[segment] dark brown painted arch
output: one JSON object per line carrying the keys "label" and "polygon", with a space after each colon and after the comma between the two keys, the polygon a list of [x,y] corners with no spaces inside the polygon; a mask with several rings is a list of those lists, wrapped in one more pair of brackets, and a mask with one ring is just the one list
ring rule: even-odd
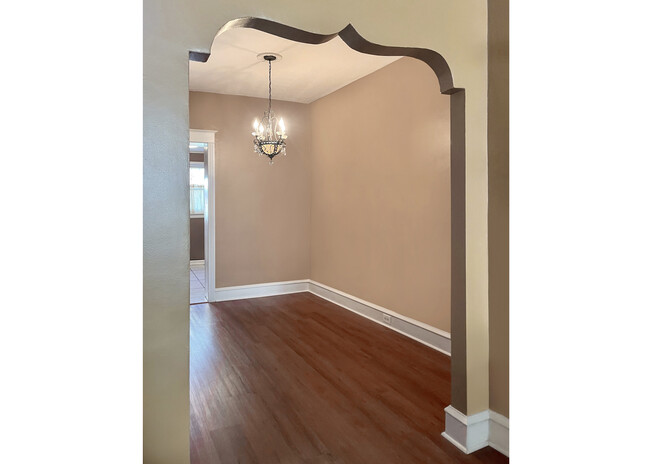
{"label": "dark brown painted arch", "polygon": [[[227,23],[216,33],[215,38],[229,30],[239,28],[251,28],[297,42],[317,45],[328,42],[338,36],[351,48],[362,53],[380,56],[405,56],[421,60],[431,68],[437,77],[441,93],[450,95],[451,144],[450,148],[451,194],[451,290],[452,381],[451,404],[461,412],[467,414],[466,325],[466,254],[465,187],[465,89],[454,87],[451,69],[443,56],[433,50],[420,48],[384,46],[367,41],[349,24],[338,33],[324,35],[306,31],[262,18],[246,17],[232,20]],[[189,51],[189,58],[193,61],[206,62],[211,54]]]}
{"label": "dark brown painted arch", "polygon": [[[379,45],[368,41],[361,36],[350,23],[339,32],[325,35],[309,32],[269,20],[260,18],[247,17],[233,20],[228,22],[217,32],[215,38],[229,30],[239,28],[251,28],[297,42],[317,45],[328,42],[338,36],[351,48],[362,53],[381,56],[407,56],[418,59],[426,63],[435,73],[439,81],[441,94],[452,94],[463,89],[454,88],[452,74],[446,60],[437,52],[428,49],[409,47],[398,47]],[[208,61],[210,53],[190,52],[190,60],[204,62]]]}

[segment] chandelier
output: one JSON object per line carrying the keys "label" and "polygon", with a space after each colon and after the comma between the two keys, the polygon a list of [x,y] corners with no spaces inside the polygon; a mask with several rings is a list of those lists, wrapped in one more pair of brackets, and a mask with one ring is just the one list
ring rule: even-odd
{"label": "chandelier", "polygon": [[280,154],[286,155],[286,141],[287,137],[284,122],[282,118],[277,120],[271,108],[271,63],[280,56],[276,54],[267,53],[260,56],[269,63],[269,97],[268,110],[266,110],[260,123],[256,118],[253,124],[254,131],[252,134],[254,138],[253,140],[254,150],[259,156],[266,155],[269,159],[270,164],[273,164],[273,158]]}

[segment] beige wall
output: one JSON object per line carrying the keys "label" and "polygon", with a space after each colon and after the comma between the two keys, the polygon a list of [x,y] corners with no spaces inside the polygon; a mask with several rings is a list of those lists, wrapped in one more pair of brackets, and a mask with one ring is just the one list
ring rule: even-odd
{"label": "beige wall", "polygon": [[440,94],[436,76],[427,65],[417,59],[403,58],[311,104],[313,128],[311,278],[325,284],[445,331],[450,331],[450,153],[449,96]]}
{"label": "beige wall", "polygon": [[450,259],[449,96],[441,95],[434,72],[420,60],[404,58],[309,105],[275,101],[274,108],[289,126],[288,158],[277,158],[273,167],[253,153],[248,128],[267,103],[262,99],[190,91],[190,128],[216,130],[217,175],[216,190],[216,243],[217,287],[310,278],[437,328],[450,332]]}
{"label": "beige wall", "polygon": [[216,288],[259,283],[304,279],[309,277],[310,253],[310,144],[311,126],[308,105],[274,100],[273,107],[276,114],[283,117],[289,133],[287,157],[275,157],[273,166],[253,152],[252,139],[252,123],[255,118],[260,119],[269,102],[265,99],[197,92],[190,92],[190,125],[191,129],[216,130]]}
{"label": "beige wall", "polygon": [[[311,32],[329,34],[339,31],[351,22],[366,40],[380,44],[431,49],[441,54],[450,66],[456,87],[466,89],[466,191],[466,254],[466,308],[452,308],[452,312],[465,310],[466,340],[463,347],[468,369],[452,376],[452,385],[466,385],[466,402],[456,407],[472,415],[489,407],[488,306],[487,133],[487,3],[482,0],[419,0],[406,4],[400,0],[336,0],[306,3],[299,0],[272,0],[164,2],[144,0],[143,125],[144,138],[143,179],[143,431],[144,437],[143,450],[145,463],[189,463],[189,313],[189,191],[187,181],[188,111],[188,51],[208,52],[216,33],[230,20],[243,17],[264,17]],[[466,379],[458,384],[457,376],[464,374]]]}

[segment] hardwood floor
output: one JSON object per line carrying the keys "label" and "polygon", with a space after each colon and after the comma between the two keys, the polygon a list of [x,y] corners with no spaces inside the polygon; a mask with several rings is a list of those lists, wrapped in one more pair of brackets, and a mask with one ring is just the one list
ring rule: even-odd
{"label": "hardwood floor", "polygon": [[191,464],[240,463],[506,463],[509,459],[489,447],[467,456],[441,436],[444,426],[444,409],[450,402],[450,358],[445,355],[309,293],[287,295],[190,306],[190,326]]}

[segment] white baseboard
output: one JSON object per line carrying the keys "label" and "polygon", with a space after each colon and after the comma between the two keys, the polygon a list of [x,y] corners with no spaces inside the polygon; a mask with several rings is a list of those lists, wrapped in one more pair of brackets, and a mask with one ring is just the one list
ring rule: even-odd
{"label": "white baseboard", "polygon": [[[422,343],[447,355],[451,353],[451,334],[441,330],[348,294],[318,282],[307,279],[293,281],[277,282],[218,288],[213,289],[215,297],[211,301],[218,302],[223,301],[262,297],[308,291],[322,298]],[[384,322],[384,315],[390,315],[390,322]]]}
{"label": "white baseboard", "polygon": [[478,450],[488,445],[489,431],[489,411],[486,410],[468,417],[451,406],[445,407],[445,431],[442,435],[464,452],[468,454]]}
{"label": "white baseboard", "polygon": [[190,266],[195,265],[203,265],[205,264],[205,260],[190,260]]}
{"label": "white baseboard", "polygon": [[305,280],[265,283],[239,286],[223,287],[214,289],[215,298],[214,301],[218,302],[223,301],[262,297],[301,292],[305,292],[309,290],[309,280]]}
{"label": "white baseboard", "polygon": [[509,419],[506,417],[500,414],[490,410],[489,412],[490,416],[489,441],[490,446],[503,454],[509,457]]}
{"label": "white baseboard", "polygon": [[468,417],[450,405],[445,409],[445,431],[442,435],[465,453],[468,454],[488,446],[493,448],[509,457],[509,419],[493,411],[486,410]]}
{"label": "white baseboard", "polygon": [[[310,279],[309,288],[310,292],[320,297],[396,331],[447,355],[451,353],[451,334],[390,310],[366,301]],[[385,314],[390,316],[390,323],[384,322],[383,318]]]}

